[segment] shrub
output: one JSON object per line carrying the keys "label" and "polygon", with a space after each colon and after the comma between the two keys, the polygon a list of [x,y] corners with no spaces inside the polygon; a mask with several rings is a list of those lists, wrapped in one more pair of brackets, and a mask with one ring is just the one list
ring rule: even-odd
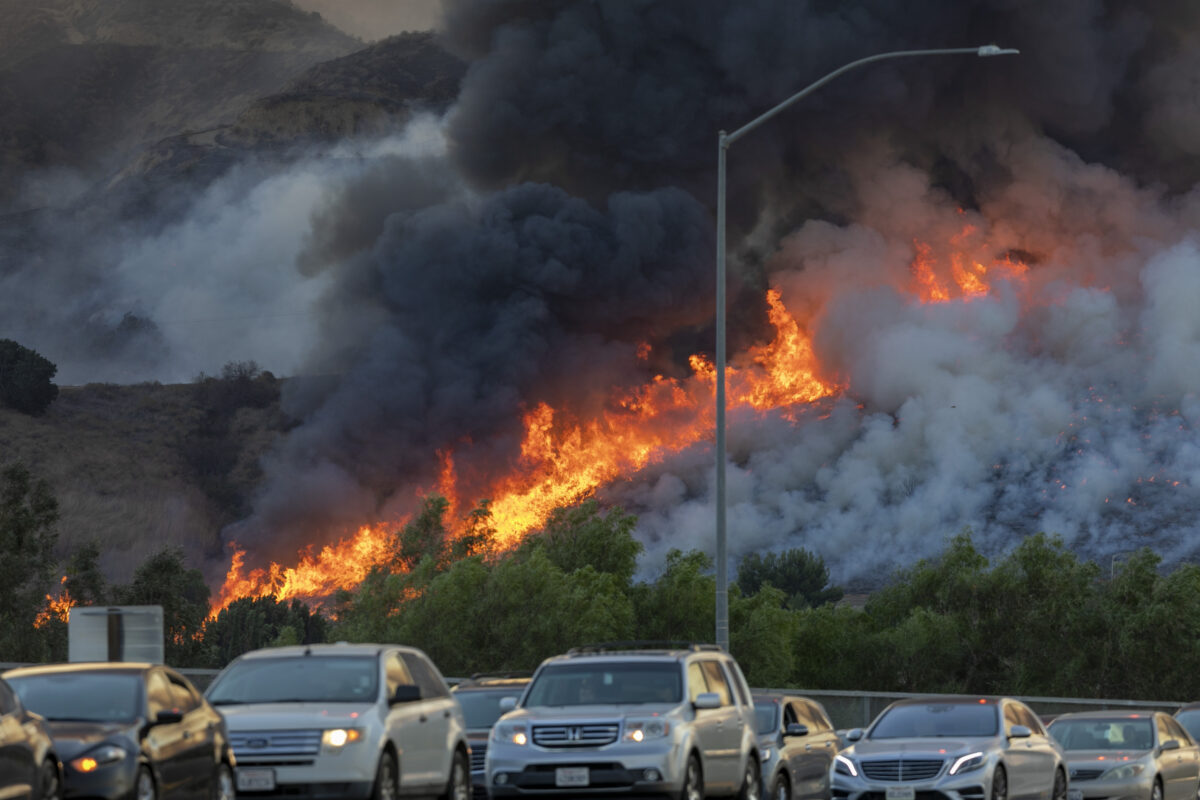
{"label": "shrub", "polygon": [[0,340],[0,403],[23,413],[35,416],[43,414],[58,395],[58,387],[51,381],[57,370],[56,365],[34,351],[8,339]]}

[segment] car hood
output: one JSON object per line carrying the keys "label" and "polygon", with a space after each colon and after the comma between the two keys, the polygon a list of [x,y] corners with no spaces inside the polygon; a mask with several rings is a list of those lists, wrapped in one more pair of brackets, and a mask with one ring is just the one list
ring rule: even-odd
{"label": "car hood", "polygon": [[1097,750],[1093,751],[1083,750],[1067,751],[1065,759],[1069,765],[1074,767],[1105,768],[1117,767],[1129,763],[1138,761],[1148,756],[1150,751],[1142,750]]}
{"label": "car hood", "polygon": [[118,723],[71,721],[46,721],[44,724],[53,741],[60,760],[66,762],[102,743],[116,743],[128,748],[132,746],[136,749],[136,729],[140,723]]}
{"label": "car hood", "polygon": [[945,758],[956,754],[985,749],[992,740],[987,738],[918,738],[908,739],[862,740],[853,744],[847,754],[860,758],[914,757]]}
{"label": "car hood", "polygon": [[602,705],[598,704],[566,707],[546,706],[529,707],[515,709],[502,716],[501,720],[508,722],[556,723],[577,720],[600,720],[617,721],[627,718],[665,717],[679,705],[671,704]]}
{"label": "car hood", "polygon": [[364,724],[368,716],[376,713],[373,705],[334,703],[265,703],[258,704],[220,705],[216,709],[225,717],[228,732],[268,729],[302,729],[344,727]]}

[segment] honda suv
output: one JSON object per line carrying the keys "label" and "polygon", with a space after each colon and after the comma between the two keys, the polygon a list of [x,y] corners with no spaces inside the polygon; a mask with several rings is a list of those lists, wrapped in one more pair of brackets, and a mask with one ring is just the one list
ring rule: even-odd
{"label": "honda suv", "polygon": [[313,798],[394,798],[399,794],[437,794],[453,800],[467,800],[470,794],[469,755],[462,713],[439,672],[420,649],[396,646],[339,643],[262,649],[243,654],[224,669],[208,689],[207,699],[223,713],[236,759],[236,786],[239,797],[299,796]]}
{"label": "honda suv", "polygon": [[507,701],[512,708],[495,724],[485,760],[490,797],[639,797],[656,796],[697,800],[706,795],[739,795],[746,800],[759,800],[761,789],[754,707],[744,676],[733,658],[716,646],[672,643],[656,646],[617,643],[576,649],[544,661],[521,696]]}

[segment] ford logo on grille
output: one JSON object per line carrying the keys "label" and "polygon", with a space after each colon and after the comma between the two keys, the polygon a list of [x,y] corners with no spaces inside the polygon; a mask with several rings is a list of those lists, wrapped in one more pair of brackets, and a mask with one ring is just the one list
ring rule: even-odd
{"label": "ford logo on grille", "polygon": [[258,749],[267,747],[269,743],[268,739],[260,738],[247,740],[247,747]]}

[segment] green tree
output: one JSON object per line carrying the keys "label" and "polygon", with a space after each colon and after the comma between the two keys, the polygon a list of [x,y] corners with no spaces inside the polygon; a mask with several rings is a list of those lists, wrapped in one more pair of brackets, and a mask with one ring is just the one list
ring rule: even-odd
{"label": "green tree", "polygon": [[121,605],[158,605],[163,608],[164,654],[167,663],[180,667],[201,666],[210,663],[213,657],[206,652],[202,639],[204,623],[209,611],[210,591],[200,570],[186,567],[182,551],[178,548],[166,548],[144,561],[136,570],[131,583],[113,588],[114,600]]}
{"label": "green tree", "polygon": [[59,388],[52,381],[57,369],[56,365],[36,352],[8,339],[2,339],[0,343],[0,402],[9,407],[26,414],[40,416],[58,396]]}
{"label": "green tree", "polygon": [[415,568],[422,559],[428,556],[440,565],[446,563],[448,554],[447,549],[449,537],[444,518],[450,502],[440,495],[429,495],[423,499],[422,508],[415,518],[406,524],[396,535],[396,547],[392,566],[394,570],[407,572]]}
{"label": "green tree", "polygon": [[752,597],[743,597],[736,587],[729,595],[730,646],[751,685],[762,687],[787,687],[795,672],[799,622],[797,613],[784,607],[786,601],[782,591],[768,584]]}
{"label": "green tree", "polygon": [[829,570],[820,556],[801,548],[763,555],[752,553],[744,557],[738,567],[737,584],[746,597],[756,594],[764,584],[769,584],[782,591],[788,605],[793,608],[801,608],[835,602],[843,598],[842,588],[829,585]]}
{"label": "green tree", "polygon": [[244,652],[265,647],[286,644],[308,644],[326,641],[329,623],[321,614],[312,611],[308,605],[298,600],[281,601],[271,597],[237,599],[204,625],[203,642],[211,660],[209,666],[220,668]]}
{"label": "green tree", "polygon": [[57,565],[53,552],[57,537],[55,526],[59,516],[58,504],[45,480],[37,479],[22,465],[10,465],[0,472],[0,570],[0,640],[3,644],[7,661],[38,661],[47,657],[47,641],[35,627],[35,621],[45,605]]}
{"label": "green tree", "polygon": [[105,605],[108,601],[108,587],[106,579],[99,566],[100,552],[99,545],[92,539],[79,545],[68,560],[64,573],[63,587],[75,605],[84,606]]}
{"label": "green tree", "polygon": [[642,546],[632,535],[637,519],[617,508],[602,514],[596,500],[589,499],[573,507],[555,509],[541,532],[527,537],[522,546],[526,552],[538,548],[543,549],[549,559],[566,574],[589,566],[599,572],[614,575],[620,583],[627,585],[631,583]]}
{"label": "green tree", "polygon": [[702,642],[710,642],[714,639],[715,625],[715,579],[710,573],[712,562],[710,557],[699,551],[684,552],[672,549],[667,555],[664,572],[654,582],[640,585],[634,594],[634,599],[639,627],[637,638]]}

